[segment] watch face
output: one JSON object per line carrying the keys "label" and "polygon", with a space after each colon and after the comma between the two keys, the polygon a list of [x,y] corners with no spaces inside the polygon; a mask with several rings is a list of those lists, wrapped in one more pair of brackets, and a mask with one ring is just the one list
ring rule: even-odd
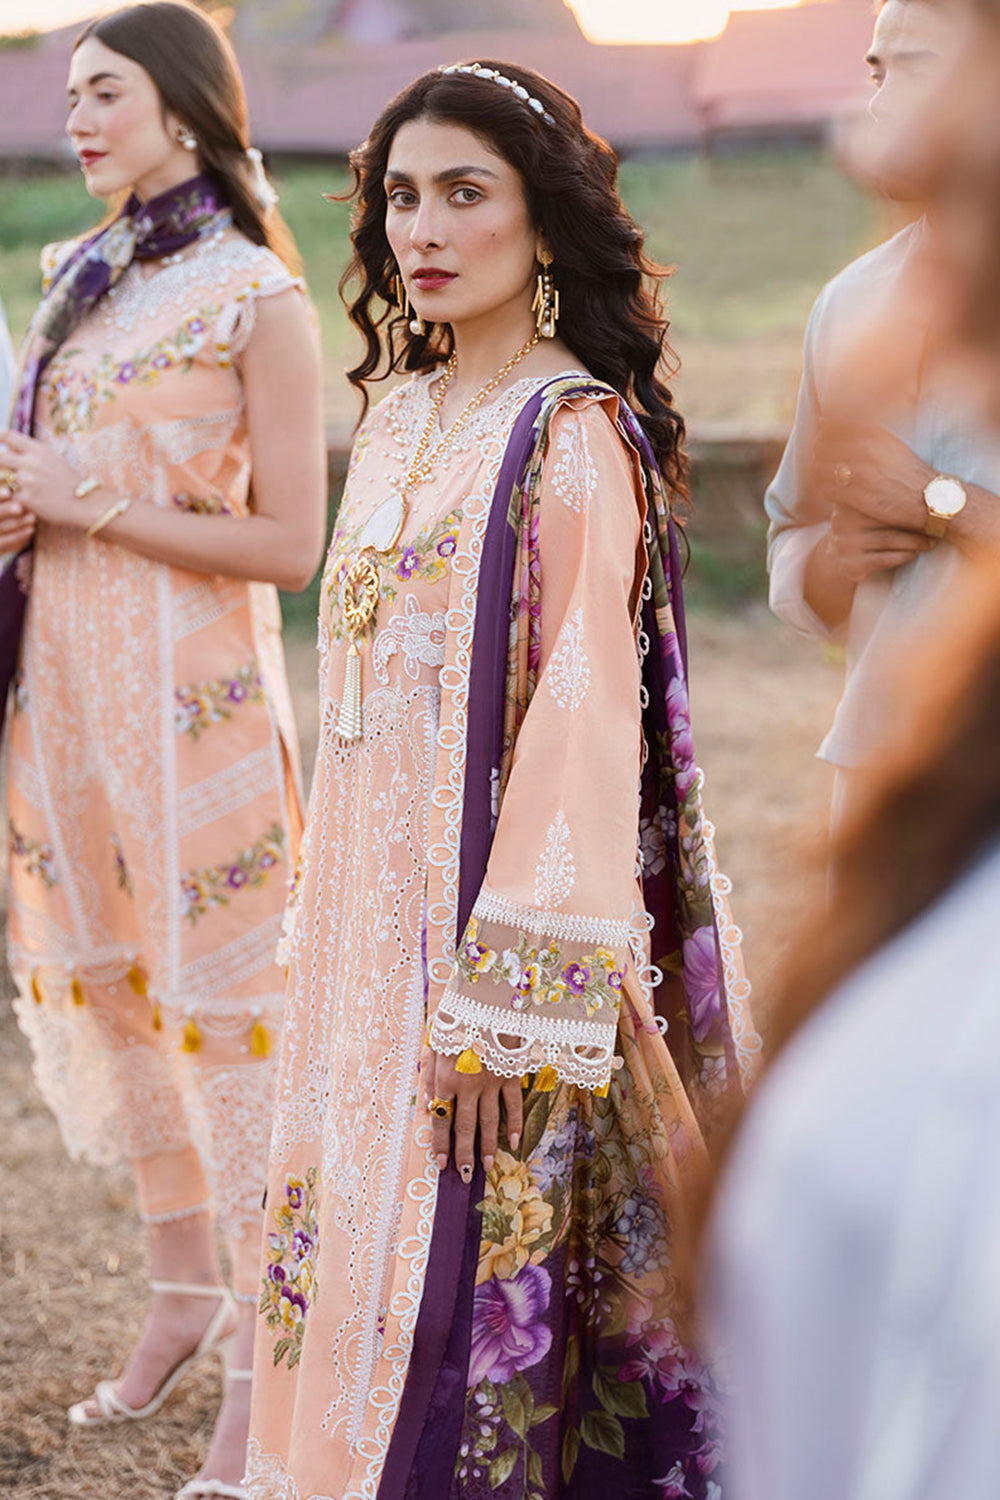
{"label": "watch face", "polygon": [[952,518],[962,510],[966,502],[966,493],[961,483],[956,479],[946,476],[937,476],[929,482],[924,491],[924,497],[929,510],[935,515]]}

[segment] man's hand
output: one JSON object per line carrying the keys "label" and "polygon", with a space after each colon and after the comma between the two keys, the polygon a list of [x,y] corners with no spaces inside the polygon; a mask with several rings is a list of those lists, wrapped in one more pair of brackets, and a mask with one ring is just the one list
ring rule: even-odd
{"label": "man's hand", "polygon": [[828,563],[840,576],[853,584],[857,584],[874,573],[895,570],[937,545],[937,540],[923,533],[882,524],[847,504],[834,509],[830,532],[824,543]]}
{"label": "man's hand", "polygon": [[[906,444],[884,429],[872,424],[821,421],[814,447],[810,491],[830,511],[846,505],[885,529],[922,534],[928,515],[922,492],[936,471],[920,459]],[[877,550],[892,552],[899,549],[887,545]]]}

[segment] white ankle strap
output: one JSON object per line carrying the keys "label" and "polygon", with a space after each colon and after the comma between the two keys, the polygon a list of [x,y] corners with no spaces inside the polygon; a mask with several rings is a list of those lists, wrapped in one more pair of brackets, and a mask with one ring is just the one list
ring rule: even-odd
{"label": "white ankle strap", "polygon": [[161,1293],[218,1298],[231,1296],[228,1288],[220,1285],[211,1285],[171,1281],[151,1280],[150,1285],[152,1291]]}
{"label": "white ankle strap", "polygon": [[252,1369],[236,1369],[227,1367],[225,1371],[225,1379],[233,1381],[251,1381],[253,1377],[253,1373]]}

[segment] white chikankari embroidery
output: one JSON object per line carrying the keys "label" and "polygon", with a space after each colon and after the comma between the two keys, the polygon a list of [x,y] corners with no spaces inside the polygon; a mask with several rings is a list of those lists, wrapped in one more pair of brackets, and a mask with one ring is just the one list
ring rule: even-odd
{"label": "white chikankari embroidery", "polygon": [[598,472],[590,451],[586,427],[580,415],[574,413],[568,416],[558,435],[556,446],[558,456],[552,471],[552,487],[555,493],[568,508],[578,513],[586,513],[598,484]]}
{"label": "white chikankari embroidery", "polygon": [[541,908],[558,908],[571,892],[575,884],[576,872],[570,841],[570,829],[564,813],[561,809],[547,831],[544,847],[535,871],[535,904]]}
{"label": "white chikankari embroidery", "polygon": [[404,658],[403,669],[408,677],[415,682],[419,679],[421,664],[438,669],[445,664],[445,612],[440,611],[430,614],[421,610],[415,596],[409,593],[405,599],[402,613],[391,617],[379,631],[372,646],[372,665],[376,678],[385,685],[389,682],[388,660],[401,649]]}
{"label": "white chikankari embroidery", "polygon": [[546,669],[545,677],[552,695],[559,707],[574,712],[581,706],[589,690],[591,671],[584,644],[583,612],[581,608],[576,610],[564,624],[555,649]]}

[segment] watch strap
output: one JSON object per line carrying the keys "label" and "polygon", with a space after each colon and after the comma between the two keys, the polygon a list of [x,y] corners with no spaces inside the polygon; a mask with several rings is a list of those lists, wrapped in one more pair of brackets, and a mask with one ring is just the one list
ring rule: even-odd
{"label": "watch strap", "polygon": [[936,539],[941,539],[947,534],[951,518],[928,511],[926,521],[923,529],[925,534]]}

